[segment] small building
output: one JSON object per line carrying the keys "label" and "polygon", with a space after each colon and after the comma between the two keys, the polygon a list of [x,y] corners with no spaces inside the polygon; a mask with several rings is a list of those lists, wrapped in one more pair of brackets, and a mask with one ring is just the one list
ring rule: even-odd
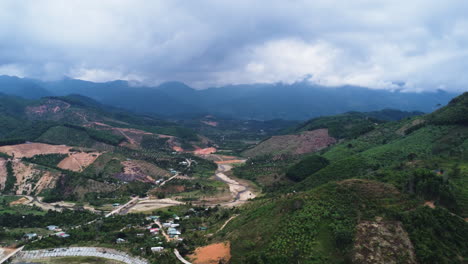
{"label": "small building", "polygon": [[181,233],[181,232],[174,228],[170,227],[168,230],[168,235],[173,236],[180,235]]}
{"label": "small building", "polygon": [[171,224],[171,226],[169,227],[175,228],[181,226],[178,224]]}
{"label": "small building", "polygon": [[117,244],[125,243],[127,241],[125,239],[121,238],[117,238],[116,241]]}
{"label": "small building", "polygon": [[46,227],[48,228],[47,229],[50,231],[54,231],[58,229],[59,229],[59,227],[55,225],[50,225]]}
{"label": "small building", "polygon": [[162,252],[164,249],[164,247],[159,246],[157,247],[151,247],[151,251],[154,252]]}
{"label": "small building", "polygon": [[167,222],[165,223],[163,223],[163,227],[167,228],[168,227],[172,227],[170,226],[174,223]]}
{"label": "small building", "polygon": [[35,233],[28,233],[24,235],[23,238],[28,239],[26,240],[30,240],[36,238],[37,238],[37,234]]}
{"label": "small building", "polygon": [[112,206],[115,207],[120,206],[120,203],[113,203]]}
{"label": "small building", "polygon": [[198,230],[205,231],[207,230],[207,227],[205,227],[202,226],[198,228],[200,229]]}
{"label": "small building", "polygon": [[145,220],[154,220],[152,221],[157,220],[159,219],[159,216],[149,216],[145,218],[147,219]]}
{"label": "small building", "polygon": [[151,228],[149,229],[150,233],[155,234],[153,233],[158,233],[159,232],[159,228]]}
{"label": "small building", "polygon": [[55,236],[62,238],[66,238],[70,236],[70,235],[64,232],[59,232],[54,234],[57,235]]}
{"label": "small building", "polygon": [[144,233],[137,233],[136,236],[139,237],[144,237]]}

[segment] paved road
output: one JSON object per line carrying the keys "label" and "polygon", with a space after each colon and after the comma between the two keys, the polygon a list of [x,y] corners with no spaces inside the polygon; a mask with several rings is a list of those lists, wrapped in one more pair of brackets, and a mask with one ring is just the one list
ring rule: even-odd
{"label": "paved road", "polygon": [[105,215],[106,218],[115,214],[119,213],[123,210],[128,207],[130,207],[135,204],[136,204],[139,198],[138,196],[133,198],[130,201],[114,210],[109,213]]}
{"label": "paved road", "polygon": [[33,260],[38,259],[58,257],[85,256],[98,257],[115,260],[123,262],[127,264],[149,264],[146,260],[128,255],[127,253],[119,251],[113,249],[92,247],[72,247],[68,248],[57,248],[49,250],[41,250],[23,251],[19,253],[12,263],[18,263],[22,261]]}
{"label": "paved road", "polygon": [[183,263],[186,264],[192,264],[186,260],[182,257],[177,249],[174,249],[174,253],[177,258]]}

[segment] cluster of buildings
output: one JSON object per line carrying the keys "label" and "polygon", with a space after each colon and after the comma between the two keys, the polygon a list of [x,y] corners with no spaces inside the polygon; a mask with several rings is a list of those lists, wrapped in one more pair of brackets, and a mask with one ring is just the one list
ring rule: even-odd
{"label": "cluster of buildings", "polygon": [[[70,236],[70,235],[65,232],[62,231],[62,229],[55,225],[50,225],[46,227],[47,230],[55,232],[54,235],[61,238],[66,238]],[[36,234],[38,233],[27,233],[22,237],[26,240],[32,240],[37,238],[41,238]]]}

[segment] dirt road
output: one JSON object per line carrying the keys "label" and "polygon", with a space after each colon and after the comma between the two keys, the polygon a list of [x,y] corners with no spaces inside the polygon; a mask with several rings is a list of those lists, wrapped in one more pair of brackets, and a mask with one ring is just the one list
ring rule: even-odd
{"label": "dirt road", "polygon": [[240,215],[236,214],[230,217],[230,218],[226,220],[224,224],[220,227],[221,228],[217,230],[216,233],[222,231],[228,223],[238,216]]}

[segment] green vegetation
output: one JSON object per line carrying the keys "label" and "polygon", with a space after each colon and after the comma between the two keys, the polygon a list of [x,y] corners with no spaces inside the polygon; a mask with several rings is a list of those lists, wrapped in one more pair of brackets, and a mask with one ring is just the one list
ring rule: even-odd
{"label": "green vegetation", "polygon": [[43,154],[39,155],[36,155],[30,158],[25,157],[21,159],[24,160],[24,161],[41,165],[54,168],[57,167],[58,163],[64,159],[69,155],[66,154]]}
{"label": "green vegetation", "polygon": [[61,126],[56,126],[49,129],[37,139],[37,141],[54,144],[64,144],[72,146],[92,147],[95,142],[100,142],[111,145],[117,145],[122,142],[125,138],[123,136],[115,135],[105,131],[101,131],[89,128],[85,128],[80,126],[65,124]]}
{"label": "green vegetation", "polygon": [[264,187],[265,192],[268,187],[270,191],[278,187],[278,182],[284,181],[284,176],[286,172],[290,165],[295,163],[300,160],[300,156],[282,155],[275,159],[270,154],[265,156],[260,156],[249,159],[244,165],[240,166],[234,167],[233,172],[235,176],[241,178],[249,180],[254,182]]}
{"label": "green vegetation", "polygon": [[295,133],[303,131],[309,131],[322,128],[328,128],[329,133],[332,137],[339,138],[353,138],[373,130],[378,123],[382,123],[382,121],[368,116],[362,113],[354,112],[350,112],[345,114],[333,116],[321,117],[313,119],[302,124],[291,130],[284,131],[287,133],[295,132]]}
{"label": "green vegetation", "polygon": [[40,215],[34,214],[12,214],[6,213],[0,215],[0,223],[2,223],[2,227],[13,228],[31,228],[42,227],[44,228],[48,225],[57,225],[59,224],[64,227],[69,227],[90,221],[96,218],[96,216],[90,212],[84,211],[83,212],[77,211],[66,210],[62,212],[49,211],[44,214]]}
{"label": "green vegetation", "polygon": [[462,263],[468,256],[468,238],[466,235],[468,232],[468,224],[461,218],[451,215],[447,210],[439,208],[433,209],[426,207],[420,207],[415,210],[402,214],[403,223],[413,243],[419,263]]}
{"label": "green vegetation", "polygon": [[352,246],[355,226],[359,219],[372,219],[376,216],[392,219],[397,212],[409,208],[410,204],[402,202],[403,197],[391,187],[377,182],[363,181],[352,181],[341,184],[327,184],[316,189],[299,194],[260,200],[249,206],[242,212],[240,216],[233,220],[219,236],[224,235],[231,239],[232,247],[233,263],[340,263],[346,260]]}
{"label": "green vegetation", "polygon": [[429,115],[429,121],[435,124],[440,124],[444,125],[451,124],[468,125],[468,118],[466,113],[468,112],[468,92],[465,93],[451,100],[448,106],[442,108]]}
{"label": "green vegetation", "polygon": [[124,141],[125,139],[126,138],[121,135],[115,135],[111,133],[104,131],[97,130],[95,129],[87,128],[80,126],[68,124],[64,126],[74,129],[83,131],[92,139],[96,141],[105,143],[107,144],[116,146],[117,145]]}
{"label": "green vegetation", "polygon": [[140,146],[144,149],[163,149],[163,148],[168,140],[168,138],[161,138],[157,136],[149,135],[144,135],[140,144]]}
{"label": "green vegetation", "polygon": [[44,214],[45,212],[34,206],[20,205],[10,205],[10,203],[17,200],[21,198],[20,196],[7,195],[3,195],[1,196],[0,197],[0,214],[18,214],[25,215],[29,214],[38,215]]}
{"label": "green vegetation", "polygon": [[5,182],[5,186],[3,190],[4,193],[13,193],[14,191],[14,186],[16,182],[16,177],[15,177],[11,161],[7,161],[6,165],[7,177]]}
{"label": "green vegetation", "polygon": [[298,182],[304,180],[308,176],[320,170],[329,165],[329,161],[325,158],[317,155],[312,155],[302,159],[302,160],[287,169],[286,173],[286,177],[294,181]]}
{"label": "green vegetation", "polygon": [[[348,263],[355,234],[354,228],[361,220],[374,221],[376,216],[386,221],[401,221],[414,246],[418,263],[461,263],[468,258],[468,244],[466,236],[468,226],[463,218],[468,216],[468,129],[466,120],[467,94],[454,99],[449,105],[427,116],[410,118],[395,122],[378,122],[363,115],[352,113],[331,117],[317,118],[295,128],[294,132],[327,127],[334,136],[343,139],[336,145],[310,156],[299,156],[275,160],[267,156],[248,160],[246,164],[233,170],[236,176],[263,183],[266,194],[247,207],[218,237],[220,241],[227,238],[232,242],[233,263]],[[435,210],[421,205],[426,201],[435,202]],[[284,175],[297,183],[279,180]]]}

